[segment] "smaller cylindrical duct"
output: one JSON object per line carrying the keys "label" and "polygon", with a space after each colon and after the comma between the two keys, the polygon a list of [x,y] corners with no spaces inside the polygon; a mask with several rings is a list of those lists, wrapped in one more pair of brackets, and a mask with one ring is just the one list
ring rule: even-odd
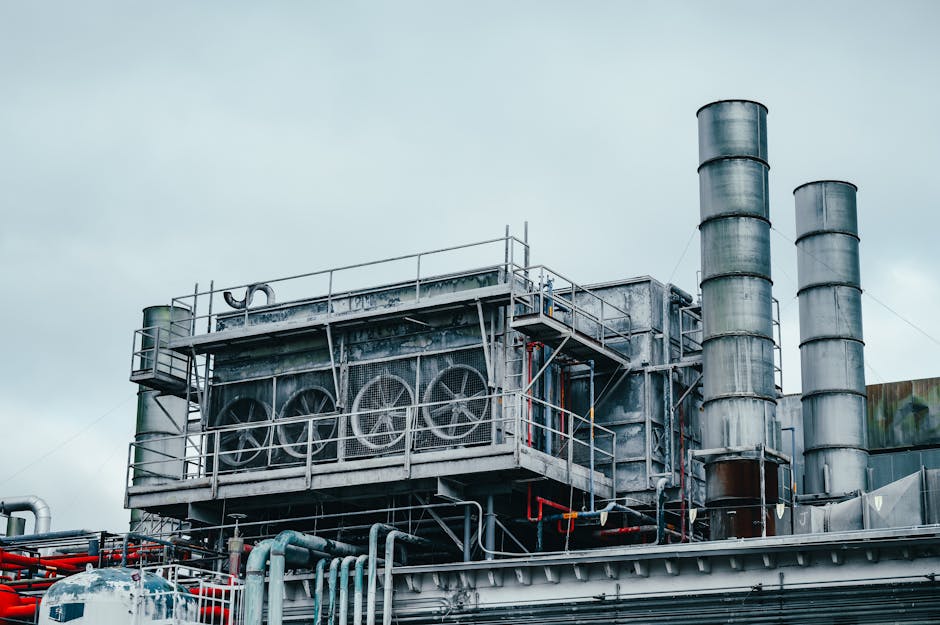
{"label": "smaller cylindrical duct", "polygon": [[12,516],[7,517],[6,532],[5,536],[9,537],[20,536],[25,534],[26,519],[22,517]]}
{"label": "smaller cylindrical duct", "polygon": [[[138,392],[137,417],[135,436],[133,485],[156,483],[182,478],[186,446],[185,438],[188,415],[188,405],[185,399],[141,386]],[[188,309],[178,306],[154,306],[143,309],[143,328],[148,329],[143,347],[144,353],[143,359],[151,359],[145,368],[151,368],[155,361],[157,370],[183,379],[187,377],[188,359],[170,351],[166,346],[171,335],[178,336],[188,334],[191,327],[192,313]],[[138,511],[131,511],[131,530],[146,533],[147,528],[139,526],[141,517]]]}
{"label": "smaller cylindrical duct", "polygon": [[794,190],[795,199],[800,321],[800,338],[805,475],[804,488],[807,493],[837,496],[866,488],[868,459],[866,408],[856,194],[857,188],[848,182],[826,180],[804,184]]}
{"label": "smaller cylindrical duct", "polygon": [[140,350],[140,362],[136,364],[138,370],[151,370],[158,374],[168,375],[181,379],[186,379],[189,362],[188,358],[168,349],[168,344],[172,338],[190,335],[192,331],[193,313],[187,308],[177,304],[170,306],[163,305],[146,307],[143,311],[143,329]]}

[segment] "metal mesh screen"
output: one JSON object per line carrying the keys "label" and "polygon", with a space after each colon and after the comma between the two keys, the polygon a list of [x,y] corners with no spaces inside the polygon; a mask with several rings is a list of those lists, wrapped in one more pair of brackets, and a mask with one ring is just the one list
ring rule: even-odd
{"label": "metal mesh screen", "polygon": [[417,373],[417,359],[410,358],[351,366],[349,372],[349,396],[354,398],[351,404],[346,431],[345,454],[347,458],[364,457],[403,453],[405,448],[405,430],[408,423],[414,423],[418,395],[416,391]]}
{"label": "metal mesh screen", "polygon": [[485,357],[482,349],[469,349],[428,357],[421,358],[421,408],[416,426],[415,445],[416,449],[425,449],[490,443],[493,429],[493,404],[487,382]]}
{"label": "metal mesh screen", "polygon": [[271,454],[271,464],[280,466],[306,463],[308,449],[313,462],[335,461],[337,457],[339,422],[333,377],[331,370],[326,370],[277,377],[275,421]]}
{"label": "metal mesh screen", "polygon": [[213,428],[225,428],[208,440],[210,445],[219,447],[219,469],[224,471],[260,468],[268,464],[268,448],[271,438],[272,394],[273,386],[270,380],[215,386],[212,390],[212,410],[209,426]]}

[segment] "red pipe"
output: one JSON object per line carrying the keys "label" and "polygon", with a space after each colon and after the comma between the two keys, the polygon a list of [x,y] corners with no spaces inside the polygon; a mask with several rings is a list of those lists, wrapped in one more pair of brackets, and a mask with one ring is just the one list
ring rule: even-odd
{"label": "red pipe", "polygon": [[213,623],[223,623],[228,621],[229,615],[229,609],[221,606],[207,606],[200,608],[200,615],[204,622]]}
{"label": "red pipe", "polygon": [[39,603],[39,599],[32,597],[24,597],[11,587],[6,585],[0,585],[0,621],[6,622],[6,619],[33,619]]}
{"label": "red pipe", "polygon": [[230,592],[235,588],[233,587],[194,587],[189,589],[189,593],[197,596],[217,598],[226,598]]}
{"label": "red pipe", "polygon": [[[533,518],[532,511],[532,487],[530,482],[527,491],[527,520],[531,522],[540,522],[543,518],[543,506],[547,505],[564,513],[573,513],[571,509],[563,505],[539,496],[534,499],[538,504],[538,515]],[[558,520],[556,530],[560,533],[570,534],[573,530],[574,517],[572,516],[568,521],[568,530],[562,529],[562,520]]]}
{"label": "red pipe", "polygon": [[[117,562],[121,560],[122,554],[118,552],[106,553],[100,555],[76,554],[51,557],[47,556],[39,556],[35,557],[12,553],[0,549],[0,570],[19,570],[25,568],[39,568],[49,570],[56,570],[69,573],[81,572],[86,564],[97,564],[101,562]],[[136,551],[128,554],[128,560],[138,560],[142,554]]]}
{"label": "red pipe", "polygon": [[80,568],[69,563],[58,562],[54,559],[38,557],[34,557],[24,556],[0,550],[0,569],[9,570],[17,570],[23,568],[33,568],[58,569],[73,573],[80,572]]}

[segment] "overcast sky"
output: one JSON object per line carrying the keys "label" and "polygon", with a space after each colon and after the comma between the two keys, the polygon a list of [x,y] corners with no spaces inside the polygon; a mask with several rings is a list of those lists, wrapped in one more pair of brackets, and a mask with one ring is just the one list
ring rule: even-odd
{"label": "overcast sky", "polygon": [[94,2],[0,1],[0,274],[3,296],[0,312],[0,496],[39,494],[53,507],[53,528],[126,529],[123,495],[128,442],[134,437],[135,387],[128,380],[132,333],[140,324],[140,309],[192,291],[194,282],[241,283],[493,237],[529,221],[534,258],[584,283],[647,274],[694,292],[699,259],[696,109],[724,97],[757,99],[768,106],[774,289],[783,309],[786,392],[800,390],[792,188],[825,177],[854,181],[859,193],[864,309],[869,383],[940,375],[940,278],[940,81],[940,4],[933,2],[570,2]]}

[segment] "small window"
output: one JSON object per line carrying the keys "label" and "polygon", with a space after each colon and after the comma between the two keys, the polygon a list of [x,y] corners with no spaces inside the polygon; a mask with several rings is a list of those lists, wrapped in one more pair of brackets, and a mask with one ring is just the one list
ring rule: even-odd
{"label": "small window", "polygon": [[50,607],[49,615],[51,620],[57,622],[66,622],[81,618],[84,614],[84,603],[67,603]]}

